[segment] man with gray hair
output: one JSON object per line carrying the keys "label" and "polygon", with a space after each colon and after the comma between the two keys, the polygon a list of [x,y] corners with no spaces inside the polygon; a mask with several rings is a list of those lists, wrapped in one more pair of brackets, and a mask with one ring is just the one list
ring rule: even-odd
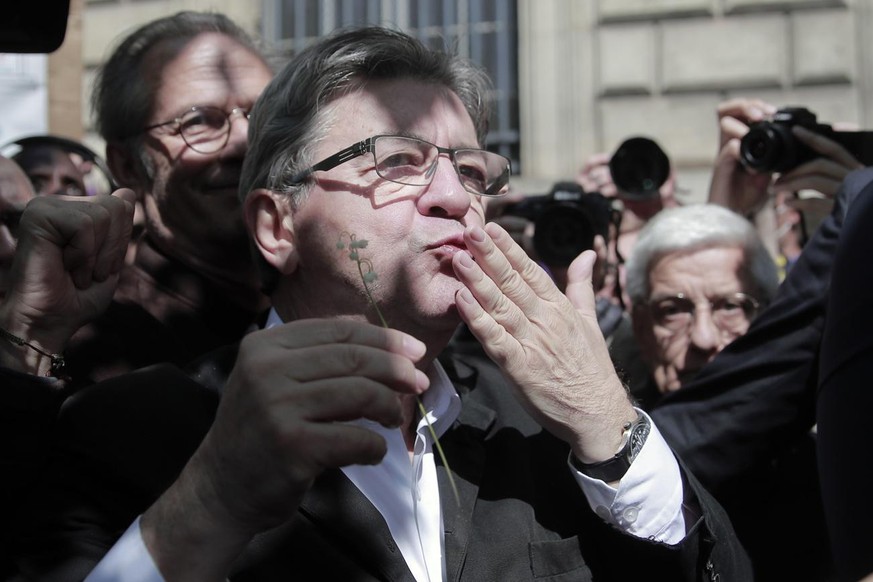
{"label": "man with gray hair", "polygon": [[[653,217],[641,232],[633,252],[627,263],[627,291],[632,303],[631,311],[634,334],[642,355],[649,367],[658,392],[665,393],[678,390],[730,342],[744,334],[758,312],[771,301],[778,287],[778,273],[774,262],[750,222],[720,205],[698,204],[664,210]],[[633,386],[633,392],[648,395],[653,391]]]}
{"label": "man with gray hair", "polygon": [[[487,77],[464,60],[430,49],[409,35],[375,27],[333,33],[295,57],[265,90],[254,110],[242,183],[245,219],[272,291],[273,308],[266,329],[248,334],[235,350],[211,356],[193,379],[170,367],[155,368],[92,387],[69,399],[58,421],[57,449],[44,504],[25,526],[33,531],[39,568],[67,573],[88,568],[124,532],[89,579],[120,580],[125,571],[172,580],[482,580],[654,580],[749,579],[748,564],[722,511],[682,468],[644,412],[633,407],[613,368],[595,316],[591,277],[595,254],[587,250],[570,265],[565,296],[501,227],[485,224],[482,199],[507,193],[510,160],[483,148],[489,115]],[[461,321],[467,324],[497,365],[486,366],[441,355]]]}

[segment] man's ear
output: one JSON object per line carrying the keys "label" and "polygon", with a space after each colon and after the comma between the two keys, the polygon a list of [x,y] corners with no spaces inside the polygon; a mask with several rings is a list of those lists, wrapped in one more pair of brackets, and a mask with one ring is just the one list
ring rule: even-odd
{"label": "man's ear", "polygon": [[298,259],[289,202],[285,195],[278,195],[267,189],[258,189],[249,193],[244,202],[243,209],[245,222],[254,243],[260,253],[267,262],[283,275],[292,274],[297,267]]}
{"label": "man's ear", "polygon": [[106,161],[112,176],[119,186],[129,188],[135,191],[139,200],[148,187],[147,180],[142,163],[130,149],[111,142],[106,145]]}

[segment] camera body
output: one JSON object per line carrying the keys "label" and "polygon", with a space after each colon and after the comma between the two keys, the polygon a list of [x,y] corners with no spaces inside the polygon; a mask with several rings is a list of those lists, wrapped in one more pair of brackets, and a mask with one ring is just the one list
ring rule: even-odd
{"label": "camera body", "polygon": [[549,194],[529,197],[523,201],[509,206],[504,210],[504,214],[526,218],[534,223],[533,245],[539,259],[546,264],[553,267],[567,267],[582,251],[593,248],[594,235],[600,234],[608,241],[609,228],[618,215],[614,209],[611,200],[598,193],[586,193],[580,185],[574,182],[559,182],[554,185]]}
{"label": "camera body", "polygon": [[800,126],[835,141],[844,147],[861,163],[869,165],[873,160],[873,135],[869,132],[842,132],[834,130],[830,125],[818,123],[816,115],[804,107],[786,107],[778,110],[770,120],[755,123],[751,125],[748,132],[741,140],[740,154],[741,162],[748,168],[762,173],[785,172],[822,155],[796,139],[792,132],[793,126]]}

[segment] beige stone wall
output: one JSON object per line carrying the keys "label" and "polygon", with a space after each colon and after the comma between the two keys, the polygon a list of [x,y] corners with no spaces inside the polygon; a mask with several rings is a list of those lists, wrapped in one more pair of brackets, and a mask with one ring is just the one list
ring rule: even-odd
{"label": "beige stone wall", "polygon": [[737,96],[761,97],[777,105],[804,105],[815,111],[823,122],[847,121],[873,129],[873,96],[871,92],[871,58],[873,47],[865,33],[873,22],[871,0],[520,0],[520,43],[522,47],[522,157],[526,171],[522,183],[536,184],[574,175],[587,156],[599,151],[612,152],[625,137],[640,134],[656,138],[678,167],[680,185],[689,190],[688,199],[703,199],[709,179],[709,167],[717,148],[716,105],[724,99]]}
{"label": "beige stone wall", "polygon": [[[717,139],[715,108],[720,101],[735,96],[758,96],[779,105],[799,104],[818,112],[821,122],[847,121],[873,129],[873,43],[866,42],[866,31],[873,30],[873,0],[517,0],[519,12],[520,121],[523,174],[514,180],[521,191],[541,192],[557,179],[572,177],[587,157],[598,151],[612,152],[625,137],[645,134],[658,140],[679,168],[679,185],[688,190],[688,199],[701,199],[705,194]],[[223,11],[256,35],[260,30],[262,2],[254,0],[72,0],[84,10],[78,39],[82,56],[81,83],[55,70],[49,80],[57,111],[68,113],[74,101],[79,104],[85,133],[90,126],[88,104],[93,71],[119,37],[145,21],[183,9]],[[99,148],[92,135],[85,138]],[[67,63],[68,71],[76,71],[74,64]]]}
{"label": "beige stone wall", "polygon": [[48,57],[48,131],[53,134],[80,140],[83,136],[83,119],[80,114],[81,106],[81,88],[83,76],[82,53],[82,27],[84,0],[71,0],[65,37],[62,46]]}

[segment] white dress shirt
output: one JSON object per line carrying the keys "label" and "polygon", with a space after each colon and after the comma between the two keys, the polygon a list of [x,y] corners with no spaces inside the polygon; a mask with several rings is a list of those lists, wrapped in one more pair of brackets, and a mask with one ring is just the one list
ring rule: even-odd
{"label": "white dress shirt", "polygon": [[[418,582],[436,582],[446,579],[442,517],[432,441],[426,422],[423,418],[417,426],[412,462],[400,429],[388,429],[371,421],[361,420],[356,423],[384,436],[387,444],[387,454],[379,465],[343,467],[342,471],[381,513],[408,566]],[[585,476],[573,468],[568,458],[567,465],[593,509],[600,517],[628,534],[669,544],[678,544],[685,536],[685,523],[682,509],[683,489],[677,461],[653,423],[652,429],[643,447],[616,489],[602,481]],[[143,543],[138,518],[87,578],[86,582],[158,582],[163,580]],[[460,411],[460,398],[438,361],[427,372],[432,384],[421,399],[435,432],[440,436],[454,423]],[[267,328],[282,323],[273,310],[267,322]]]}

